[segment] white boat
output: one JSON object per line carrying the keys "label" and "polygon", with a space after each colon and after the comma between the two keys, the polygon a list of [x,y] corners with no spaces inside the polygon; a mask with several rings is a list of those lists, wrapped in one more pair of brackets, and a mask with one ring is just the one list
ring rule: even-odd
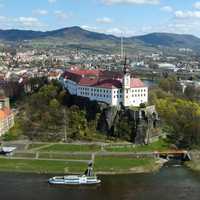
{"label": "white boat", "polygon": [[48,181],[50,184],[63,185],[86,185],[97,184],[101,183],[101,182],[93,172],[92,164],[90,164],[84,175],[77,175],[61,176],[56,176],[49,179]]}
{"label": "white boat", "polygon": [[102,181],[100,180],[95,176],[87,177],[89,176],[83,175],[81,176],[70,176],[56,177],[50,178],[49,181],[50,184],[54,184],[69,185],[78,185],[87,184],[89,185],[94,184],[98,184]]}

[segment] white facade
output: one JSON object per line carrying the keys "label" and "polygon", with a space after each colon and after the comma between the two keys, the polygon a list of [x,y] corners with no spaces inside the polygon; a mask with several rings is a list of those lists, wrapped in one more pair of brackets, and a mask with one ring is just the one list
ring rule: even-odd
{"label": "white facade", "polygon": [[122,83],[122,88],[114,88],[116,87],[110,88],[105,88],[96,86],[96,87],[92,86],[88,86],[80,85],[77,83],[73,81],[68,79],[64,79],[63,86],[68,90],[70,94],[89,98],[90,100],[94,100],[107,103],[108,104],[112,106],[117,106],[122,104],[127,107],[128,106],[133,106],[138,107],[142,103],[147,103],[148,101],[148,87],[144,86],[140,87],[131,87],[131,79],[129,75],[124,75],[124,77]]}

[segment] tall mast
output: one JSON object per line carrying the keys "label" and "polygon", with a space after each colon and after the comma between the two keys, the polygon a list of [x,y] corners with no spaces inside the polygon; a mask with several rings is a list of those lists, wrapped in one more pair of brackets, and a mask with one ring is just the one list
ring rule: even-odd
{"label": "tall mast", "polygon": [[123,60],[124,56],[124,47],[123,34],[121,34],[121,60]]}

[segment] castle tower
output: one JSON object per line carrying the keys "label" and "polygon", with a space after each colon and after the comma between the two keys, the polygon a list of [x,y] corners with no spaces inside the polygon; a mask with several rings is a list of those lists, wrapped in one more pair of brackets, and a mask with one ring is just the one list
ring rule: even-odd
{"label": "castle tower", "polygon": [[123,104],[125,107],[130,105],[131,91],[131,76],[128,65],[127,64],[127,58],[125,58],[125,61],[123,71],[123,82],[122,86],[123,92]]}

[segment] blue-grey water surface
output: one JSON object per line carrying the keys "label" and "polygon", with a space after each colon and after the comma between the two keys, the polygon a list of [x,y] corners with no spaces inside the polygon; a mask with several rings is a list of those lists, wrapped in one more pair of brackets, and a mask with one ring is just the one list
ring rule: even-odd
{"label": "blue-grey water surface", "polygon": [[0,199],[3,200],[74,200],[125,200],[200,200],[200,174],[193,172],[182,166],[164,166],[159,172],[150,174],[121,175],[111,176],[101,176],[102,183],[98,186],[75,186],[71,187],[61,186],[51,186],[46,182],[51,175],[38,175],[32,174],[10,173],[0,173]]}

